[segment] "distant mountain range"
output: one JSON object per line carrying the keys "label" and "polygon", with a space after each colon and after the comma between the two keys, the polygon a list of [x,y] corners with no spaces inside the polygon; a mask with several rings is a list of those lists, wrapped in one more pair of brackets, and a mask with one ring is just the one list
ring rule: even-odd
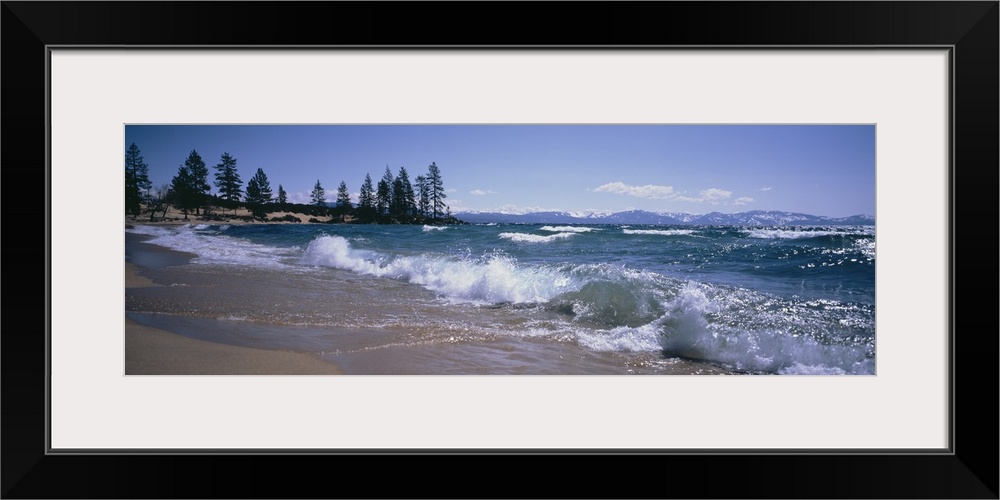
{"label": "distant mountain range", "polygon": [[700,215],[665,212],[652,212],[640,210],[618,212],[535,212],[522,214],[498,212],[471,211],[454,213],[455,217],[469,223],[575,224],[628,224],[651,225],[736,225],[749,226],[816,225],[875,225],[875,217],[868,215],[859,215],[837,218],[781,211],[763,211],[759,210],[730,214],[716,212]]}

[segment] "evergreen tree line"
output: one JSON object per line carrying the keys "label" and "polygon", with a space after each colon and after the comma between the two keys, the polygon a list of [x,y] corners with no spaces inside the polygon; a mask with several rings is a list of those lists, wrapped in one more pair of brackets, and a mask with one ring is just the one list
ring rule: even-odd
{"label": "evergreen tree line", "polygon": [[333,207],[326,202],[325,191],[318,178],[313,188],[308,205],[288,203],[286,190],[279,184],[275,194],[263,169],[259,168],[243,189],[243,183],[237,171],[237,160],[227,152],[223,153],[219,163],[215,165],[214,186],[219,189],[216,195],[210,194],[209,169],[196,150],[192,150],[169,184],[154,191],[148,177],[148,166],[144,162],[139,148],[133,142],[125,154],[126,214],[135,217],[141,215],[143,204],[153,220],[158,212],[166,213],[167,206],[172,205],[183,212],[185,219],[192,213],[198,216],[208,216],[212,207],[234,210],[242,206],[248,209],[254,218],[265,220],[268,212],[287,211],[316,216],[333,216],[335,220],[368,223],[414,223],[455,222],[445,201],[446,196],[439,167],[433,161],[426,174],[417,176],[413,184],[405,168],[401,166],[395,177],[387,165],[381,180],[375,185],[368,173],[361,187],[357,207],[352,203],[346,182],[341,181]]}
{"label": "evergreen tree line", "polygon": [[[415,183],[410,181],[409,175],[405,167],[400,167],[395,177],[387,165],[381,179],[374,185],[370,174],[366,174],[360,190],[358,204],[355,210],[359,217],[372,218],[386,218],[403,222],[413,219],[429,219],[434,220],[450,217],[450,211],[444,201],[447,196],[444,190],[440,170],[435,161],[428,166],[428,173],[415,177]],[[349,197],[346,184],[341,181],[336,204],[337,209],[349,207]]]}

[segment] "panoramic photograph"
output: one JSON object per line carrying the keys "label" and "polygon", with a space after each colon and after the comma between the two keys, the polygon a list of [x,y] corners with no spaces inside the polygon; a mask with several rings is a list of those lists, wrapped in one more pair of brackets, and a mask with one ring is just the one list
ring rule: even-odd
{"label": "panoramic photograph", "polygon": [[870,125],[135,125],[124,126],[124,375],[876,375],[875,282],[876,127]]}

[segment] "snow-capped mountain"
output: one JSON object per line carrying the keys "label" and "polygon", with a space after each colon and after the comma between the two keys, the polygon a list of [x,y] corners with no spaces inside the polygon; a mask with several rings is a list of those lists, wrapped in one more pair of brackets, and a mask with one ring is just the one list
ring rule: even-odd
{"label": "snow-capped mountain", "polygon": [[858,215],[836,218],[781,211],[767,211],[759,210],[730,214],[715,212],[699,215],[685,213],[655,212],[640,210],[630,210],[616,213],[592,211],[585,212],[542,211],[526,213],[494,212],[461,212],[453,214],[457,218],[470,223],[577,224],[628,224],[651,225],[728,225],[751,226],[818,225],[875,225],[875,217],[868,215]]}

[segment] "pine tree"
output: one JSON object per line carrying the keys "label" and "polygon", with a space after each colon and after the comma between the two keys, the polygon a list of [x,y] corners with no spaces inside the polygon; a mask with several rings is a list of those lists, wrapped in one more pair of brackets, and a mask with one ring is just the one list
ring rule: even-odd
{"label": "pine tree", "polygon": [[311,194],[311,203],[319,207],[325,207],[325,191],[321,185],[320,181],[317,178],[317,180]]}
{"label": "pine tree", "polygon": [[336,207],[341,213],[345,213],[351,209],[352,205],[348,188],[346,182],[342,181],[338,188],[336,203]]}
{"label": "pine tree", "polygon": [[414,188],[409,179],[408,174],[405,169],[401,168],[399,178],[403,179],[404,192],[406,213],[409,215],[414,215],[417,209]]}
{"label": "pine tree", "polygon": [[[203,195],[207,194],[211,187],[208,182],[209,171],[205,163],[196,150],[192,150],[188,157],[185,161],[185,165],[188,169],[192,178],[192,186],[199,198],[205,198]],[[196,214],[200,213],[201,199],[195,207]]]}
{"label": "pine tree", "polygon": [[287,194],[283,188],[281,184],[279,184],[278,189],[277,202],[284,210],[284,206],[287,202]]}
{"label": "pine tree", "polygon": [[393,183],[391,208],[390,211],[393,216],[402,217],[406,217],[411,215],[415,212],[414,192],[413,187],[409,180],[405,167],[401,167]]}
{"label": "pine tree", "polygon": [[417,210],[420,215],[426,217],[430,211],[430,191],[428,179],[425,175],[418,175],[415,180],[415,185],[417,193]]}
{"label": "pine tree", "polygon": [[242,193],[242,181],[239,176],[236,167],[237,161],[228,152],[224,152],[221,158],[221,163],[216,166],[217,171],[215,175],[216,180],[215,184],[219,189],[219,196],[226,201],[235,208],[235,203],[240,200]]}
{"label": "pine tree", "polygon": [[184,165],[180,165],[177,174],[172,178],[171,185],[171,194],[170,199],[172,204],[183,212],[185,220],[188,220],[188,213],[196,207],[200,203],[197,180],[188,167]]}
{"label": "pine tree", "polygon": [[143,157],[140,150],[135,143],[132,143],[126,152],[125,159],[125,213],[135,216],[139,215],[141,211],[141,206],[144,195],[144,191],[147,191],[153,186],[148,176],[148,166],[144,161]]}
{"label": "pine tree", "polygon": [[370,174],[367,174],[361,188],[359,195],[359,212],[364,216],[368,216],[374,211],[375,205],[375,194]]}
{"label": "pine tree", "polygon": [[386,169],[382,179],[378,182],[376,194],[376,208],[380,216],[381,215],[385,215],[389,213],[389,210],[392,203],[392,191],[394,182],[394,178],[388,166],[386,166]]}
{"label": "pine tree", "polygon": [[438,218],[438,215],[444,213],[448,206],[443,202],[447,196],[444,191],[443,184],[439,168],[434,161],[428,168],[428,180],[430,195],[430,203],[433,218]]}
{"label": "pine tree", "polygon": [[271,202],[273,198],[273,194],[268,180],[266,175],[261,168],[258,168],[255,174],[247,184],[246,193],[246,204],[251,211],[254,217],[266,218],[266,209],[264,205]]}

